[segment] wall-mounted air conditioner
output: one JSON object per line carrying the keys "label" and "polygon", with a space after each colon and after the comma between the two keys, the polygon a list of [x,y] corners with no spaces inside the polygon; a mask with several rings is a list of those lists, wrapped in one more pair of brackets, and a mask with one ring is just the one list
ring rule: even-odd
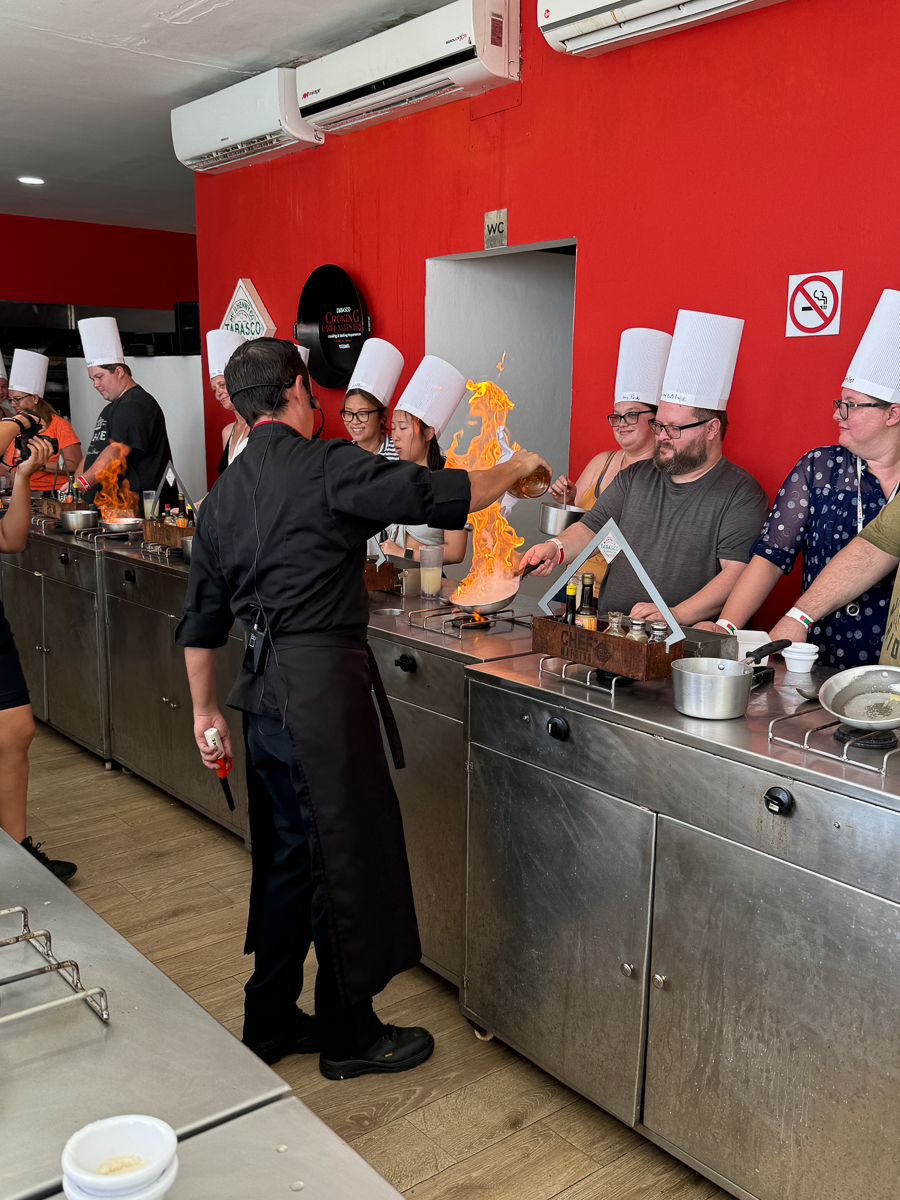
{"label": "wall-mounted air conditioner", "polygon": [[343,133],[486,91],[519,79],[519,0],[455,0],[445,6],[297,68],[296,77],[300,115],[314,127],[330,133]]}
{"label": "wall-mounted air conditioner", "polygon": [[321,144],[323,135],[310,127],[300,115],[293,69],[276,68],[172,110],[171,117],[173,142],[176,155],[183,164],[195,171],[219,173],[246,165],[265,161],[299,149]]}
{"label": "wall-mounted air conditioner", "polygon": [[538,24],[546,40],[557,51],[577,55],[595,55],[657,37],[692,26],[711,22],[739,13],[769,6],[784,0],[682,0],[633,0],[592,3],[588,0],[537,0]]}

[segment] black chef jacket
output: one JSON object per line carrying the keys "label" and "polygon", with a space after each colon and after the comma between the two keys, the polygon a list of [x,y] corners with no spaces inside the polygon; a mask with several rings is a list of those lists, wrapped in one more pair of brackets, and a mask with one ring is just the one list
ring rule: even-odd
{"label": "black chef jacket", "polygon": [[322,633],[365,633],[369,612],[363,572],[367,540],[392,523],[424,524],[445,529],[463,529],[469,515],[470,487],[467,472],[449,469],[434,472],[411,463],[391,462],[343,440],[308,441],[282,422],[269,422],[252,428],[245,450],[216,482],[202,506],[192,548],[192,561],[183,616],[176,633],[177,645],[212,648],[224,646],[234,617],[250,627],[254,610],[262,607],[274,645],[298,635]]}
{"label": "black chef jacket", "polygon": [[[145,490],[156,490],[171,456],[164,414],[155,398],[138,385],[125,391],[122,396],[106,405],[99,415],[85,458],[85,468],[89,468],[106,446],[113,442],[123,443],[132,449],[126,460],[125,479],[138,495]],[[96,488],[88,492],[88,498],[93,498]]]}

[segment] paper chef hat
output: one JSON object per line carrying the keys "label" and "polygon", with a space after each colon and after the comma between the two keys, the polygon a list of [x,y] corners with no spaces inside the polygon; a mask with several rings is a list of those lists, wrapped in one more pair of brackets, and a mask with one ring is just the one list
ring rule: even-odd
{"label": "paper chef hat", "polygon": [[742,319],[679,309],[662,387],[661,402],[701,408],[725,410],[730,392],[744,324]]}
{"label": "paper chef hat", "polygon": [[390,343],[381,339],[370,337],[364,343],[347,388],[348,393],[355,390],[361,390],[368,393],[386,407],[389,403],[404,365],[404,359],[399,350]]}
{"label": "paper chef hat", "polygon": [[900,402],[900,291],[885,289],[880,298],[848,370],[842,386],[864,393],[884,402]]}
{"label": "paper chef hat", "polygon": [[434,429],[437,437],[441,435],[466,392],[466,378],[449,363],[435,356],[425,355],[397,402],[396,410],[406,412],[417,417],[426,425]]}
{"label": "paper chef hat", "polygon": [[308,367],[310,352],[309,348],[295,343],[302,359],[305,365]]}
{"label": "paper chef hat", "polygon": [[2,355],[0,355],[0,379],[8,380],[8,377],[5,365],[5,362]]}
{"label": "paper chef hat", "polygon": [[50,359],[45,355],[24,349],[17,348],[14,352],[8,386],[10,390],[36,395],[43,398]]}
{"label": "paper chef hat", "polygon": [[658,406],[672,340],[672,336],[661,331],[647,328],[630,328],[621,333],[615,389],[615,402],[632,401],[653,406]]}
{"label": "paper chef hat", "polygon": [[247,340],[244,336],[231,330],[221,328],[209,330],[206,335],[208,367],[210,379],[224,375],[225,367],[229,359],[236,349]]}
{"label": "paper chef hat", "polygon": [[96,317],[79,320],[78,327],[84,351],[87,368],[111,364],[124,364],[125,359],[115,317]]}

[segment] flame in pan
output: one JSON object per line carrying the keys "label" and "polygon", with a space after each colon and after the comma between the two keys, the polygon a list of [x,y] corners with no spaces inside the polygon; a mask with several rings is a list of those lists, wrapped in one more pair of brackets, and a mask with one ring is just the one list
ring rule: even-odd
{"label": "flame in pan", "polygon": [[94,498],[94,504],[100,509],[102,520],[114,522],[134,517],[139,513],[138,499],[126,479],[119,480],[126,468],[126,460],[120,444],[110,443],[115,448],[117,456],[96,475],[100,490]]}

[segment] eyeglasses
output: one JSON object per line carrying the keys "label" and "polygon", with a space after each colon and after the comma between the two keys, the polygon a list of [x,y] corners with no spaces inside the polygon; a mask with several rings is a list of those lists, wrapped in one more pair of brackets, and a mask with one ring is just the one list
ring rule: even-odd
{"label": "eyeglasses", "polygon": [[848,420],[850,410],[868,408],[888,408],[891,406],[884,403],[857,403],[840,399],[833,400],[833,408],[839,415],[841,420]]}
{"label": "eyeglasses", "polygon": [[671,440],[679,440],[683,430],[690,429],[707,423],[716,418],[707,418],[707,419],[684,425],[675,425],[671,424],[665,425],[654,419],[648,420],[648,426],[656,436],[664,435]]}
{"label": "eyeglasses", "polygon": [[366,424],[370,416],[374,415],[375,410],[361,410],[357,411],[353,410],[343,409],[338,414],[347,425],[353,421],[357,421],[362,424]]}
{"label": "eyeglasses", "polygon": [[636,426],[643,415],[651,413],[653,409],[646,409],[644,410],[630,410],[622,414],[614,413],[608,415],[607,419],[611,427],[614,429],[618,427],[623,423],[629,426]]}

